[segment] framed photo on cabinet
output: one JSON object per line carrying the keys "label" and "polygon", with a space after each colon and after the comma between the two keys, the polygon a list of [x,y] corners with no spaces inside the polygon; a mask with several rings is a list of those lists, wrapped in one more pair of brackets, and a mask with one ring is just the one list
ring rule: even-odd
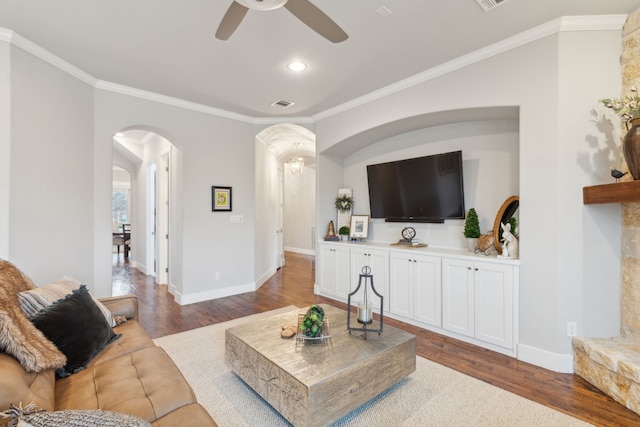
{"label": "framed photo on cabinet", "polygon": [[232,187],[212,186],[212,212],[228,212],[232,211]]}
{"label": "framed photo on cabinet", "polygon": [[350,239],[368,239],[369,219],[369,215],[352,215],[350,223]]}

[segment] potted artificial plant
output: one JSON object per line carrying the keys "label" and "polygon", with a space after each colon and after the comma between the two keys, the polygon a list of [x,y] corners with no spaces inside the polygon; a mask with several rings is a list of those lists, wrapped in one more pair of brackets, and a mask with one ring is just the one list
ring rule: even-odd
{"label": "potted artificial plant", "polygon": [[342,237],[340,238],[344,241],[348,240],[350,231],[350,228],[347,226],[343,226],[339,228],[338,234]]}
{"label": "potted artificial plant", "polygon": [[477,239],[481,236],[479,221],[477,213],[475,209],[471,208],[467,213],[463,232],[464,236],[467,240],[468,251],[474,251],[477,244]]}

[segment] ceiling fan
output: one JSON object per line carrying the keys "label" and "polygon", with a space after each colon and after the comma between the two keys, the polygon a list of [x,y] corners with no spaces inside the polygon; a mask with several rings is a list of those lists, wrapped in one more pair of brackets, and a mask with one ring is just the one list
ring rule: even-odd
{"label": "ceiling fan", "polygon": [[301,21],[322,36],[334,43],[338,43],[347,39],[348,35],[330,18],[323,12],[308,0],[234,0],[231,4],[224,16],[219,26],[215,35],[219,40],[227,40],[234,32],[242,21],[249,9],[258,10],[272,10],[284,7]]}

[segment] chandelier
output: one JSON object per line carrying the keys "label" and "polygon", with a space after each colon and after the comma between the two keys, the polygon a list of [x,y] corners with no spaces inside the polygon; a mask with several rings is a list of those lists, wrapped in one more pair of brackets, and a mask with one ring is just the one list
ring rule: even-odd
{"label": "chandelier", "polygon": [[290,170],[293,176],[294,175],[300,175],[302,171],[304,164],[304,159],[300,156],[299,156],[297,151],[297,147],[299,144],[297,141],[295,144],[294,142],[295,148],[295,154],[288,162]]}

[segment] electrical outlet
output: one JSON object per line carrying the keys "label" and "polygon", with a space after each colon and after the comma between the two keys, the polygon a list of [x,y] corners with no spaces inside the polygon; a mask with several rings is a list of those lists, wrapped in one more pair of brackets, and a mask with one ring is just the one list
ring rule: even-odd
{"label": "electrical outlet", "polygon": [[220,272],[216,272],[215,275],[215,280],[220,280],[221,278],[221,274]]}
{"label": "electrical outlet", "polygon": [[575,322],[568,322],[567,325],[567,335],[568,337],[572,337],[577,336],[577,323]]}

